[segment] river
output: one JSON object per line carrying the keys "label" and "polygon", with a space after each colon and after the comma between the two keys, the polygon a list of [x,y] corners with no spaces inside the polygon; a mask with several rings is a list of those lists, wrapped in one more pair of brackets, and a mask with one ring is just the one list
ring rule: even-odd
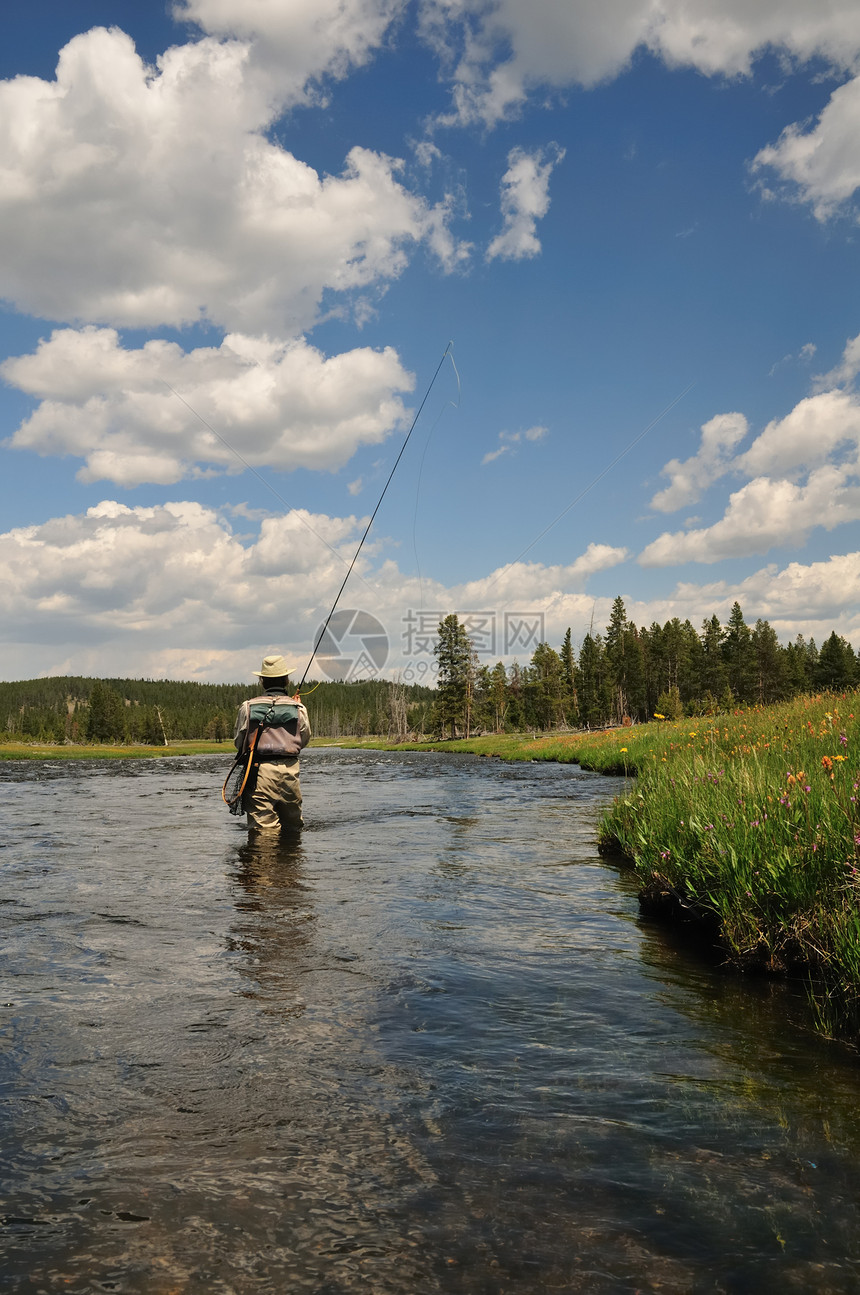
{"label": "river", "polygon": [[544,1292],[860,1292],[860,1067],[854,1056],[812,1035],[803,997],[790,987],[721,973],[639,916],[634,878],[596,857],[596,820],[623,783],[566,766],[435,755],[318,749],[303,757],[306,829],[300,842],[252,848],[217,796],[229,758],[5,765],[0,770],[2,890],[2,1212],[0,1278],[17,1295],[114,1291],[150,1295],[314,1292],[318,1295],[540,1295]]}

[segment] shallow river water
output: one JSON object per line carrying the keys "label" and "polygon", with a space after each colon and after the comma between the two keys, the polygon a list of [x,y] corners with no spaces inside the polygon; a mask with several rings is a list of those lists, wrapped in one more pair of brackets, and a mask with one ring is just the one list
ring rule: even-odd
{"label": "shallow river water", "polygon": [[228,757],[89,764],[11,764],[0,768],[2,966],[0,1083],[3,1188],[0,1283],[12,1292],[239,1293],[538,1295],[543,1292],[860,1292],[860,1063],[811,1035],[803,999],[786,987],[737,979],[701,962],[639,916],[633,878],[596,857],[596,819],[622,783],[561,765],[512,765],[466,757],[312,749],[302,763],[307,827],[300,843],[253,848],[218,796]]}

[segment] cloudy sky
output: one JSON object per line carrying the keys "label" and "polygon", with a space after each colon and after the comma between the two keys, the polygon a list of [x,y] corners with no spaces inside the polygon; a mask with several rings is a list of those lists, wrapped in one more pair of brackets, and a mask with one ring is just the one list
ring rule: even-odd
{"label": "cloudy sky", "polygon": [[391,671],[416,666],[421,628],[438,613],[483,614],[485,648],[528,655],[502,628],[540,621],[550,642],[603,625],[618,593],[636,622],[726,614],[736,598],[750,621],[767,616],[782,638],[839,631],[860,647],[860,243],[860,5],[848,0],[469,0],[78,0],[36,0],[4,8],[0,46],[0,397],[3,517],[0,521],[0,677],[66,673],[242,680],[270,647],[306,656],[448,342],[452,343],[341,605],[372,612],[389,632]]}

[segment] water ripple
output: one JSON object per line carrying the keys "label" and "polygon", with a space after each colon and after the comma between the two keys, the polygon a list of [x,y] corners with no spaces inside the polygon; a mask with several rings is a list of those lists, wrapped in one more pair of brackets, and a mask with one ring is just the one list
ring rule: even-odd
{"label": "water ripple", "polygon": [[804,1002],[791,988],[721,976],[639,917],[633,881],[594,855],[599,807],[623,784],[567,767],[438,756],[311,750],[303,774],[308,827],[300,842],[248,847],[242,825],[224,814],[218,792],[229,758],[3,766],[0,789],[6,824],[2,926],[5,980],[0,1003],[4,1277],[15,1292],[313,1292],[317,1295],[534,1295],[541,1292],[860,1291],[860,1150],[854,1061],[810,1035]]}

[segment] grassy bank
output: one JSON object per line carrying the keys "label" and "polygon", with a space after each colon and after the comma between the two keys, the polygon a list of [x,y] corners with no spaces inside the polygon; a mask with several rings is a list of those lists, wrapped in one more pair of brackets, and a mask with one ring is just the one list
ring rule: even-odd
{"label": "grassy bank", "polygon": [[5,760],[106,760],[136,758],[157,758],[209,754],[221,754],[228,760],[234,753],[231,743],[204,740],[171,743],[169,746],[105,744],[55,744],[7,742],[0,745],[0,761]]}
{"label": "grassy bank", "polygon": [[[401,751],[446,751],[498,757],[508,760],[545,760],[580,763],[586,768],[607,772],[635,772],[635,762],[619,751],[617,738],[610,734],[587,735],[515,736],[493,736],[469,740],[395,743],[381,736],[357,738],[313,738],[310,746]],[[205,754],[222,755],[231,760],[234,754],[232,743],[209,740],[172,741],[168,747],[157,745],[90,744],[19,742],[0,743],[0,760],[58,760],[152,758]],[[632,749],[644,751],[647,747],[646,726],[630,739]],[[635,730],[623,730],[628,736]]]}
{"label": "grassy bank", "polygon": [[709,919],[730,961],[740,967],[809,973],[822,1030],[860,1038],[860,761],[860,695],[825,695],[724,717],[662,726],[650,739],[650,749],[637,750],[638,780],[634,790],[617,800],[603,822],[603,843],[630,856],[643,882],[645,903],[684,916]]}
{"label": "grassy bank", "polygon": [[634,774],[638,768],[633,753],[638,751],[640,759],[650,747],[648,732],[654,725],[596,733],[516,735],[497,735],[450,741],[434,740],[398,743],[375,737],[355,738],[321,739],[318,745],[335,746],[345,749],[369,749],[399,751],[433,751],[501,758],[510,761],[547,761],[579,764],[584,768],[610,774]]}

